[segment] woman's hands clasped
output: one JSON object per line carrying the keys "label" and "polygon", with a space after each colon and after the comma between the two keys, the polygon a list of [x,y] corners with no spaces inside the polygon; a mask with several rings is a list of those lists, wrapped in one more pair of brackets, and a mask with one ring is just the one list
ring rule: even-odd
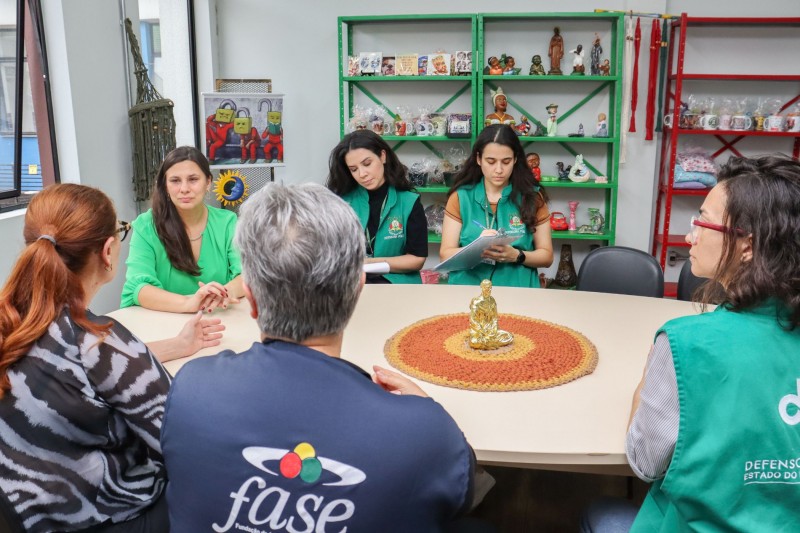
{"label": "woman's hands clasped", "polygon": [[217,282],[212,282],[208,283],[198,282],[199,288],[195,294],[186,297],[185,312],[195,312],[199,311],[209,313],[219,307],[225,309],[230,304],[239,303],[240,299],[230,296],[226,287]]}

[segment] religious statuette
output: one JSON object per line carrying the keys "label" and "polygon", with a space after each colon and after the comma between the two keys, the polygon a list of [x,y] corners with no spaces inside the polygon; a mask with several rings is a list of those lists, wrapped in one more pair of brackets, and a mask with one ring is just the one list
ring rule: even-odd
{"label": "religious statuette", "polygon": [[470,303],[469,343],[471,348],[481,350],[491,350],[506,346],[513,342],[513,334],[498,329],[498,315],[496,301],[491,295],[492,284],[490,280],[483,280],[480,285],[482,294],[472,299]]}

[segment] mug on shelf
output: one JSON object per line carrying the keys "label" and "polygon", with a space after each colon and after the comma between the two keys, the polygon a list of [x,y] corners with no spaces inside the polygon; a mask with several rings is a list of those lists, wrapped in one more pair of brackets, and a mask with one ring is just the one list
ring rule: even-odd
{"label": "mug on shelf", "polygon": [[784,117],[777,114],[769,115],[766,120],[765,129],[770,132],[782,132],[784,129]]}
{"label": "mug on shelf", "polygon": [[719,129],[724,130],[731,130],[731,124],[732,116],[729,114],[723,114],[719,116]]}
{"label": "mug on shelf", "polygon": [[753,120],[755,124],[755,131],[765,131],[765,126],[766,116],[762,115],[757,115],[753,117]]}
{"label": "mug on shelf", "polygon": [[796,115],[789,115],[786,119],[786,131],[791,132],[800,132],[800,116]]}
{"label": "mug on shelf", "polygon": [[700,116],[698,120],[698,124],[701,129],[708,130],[715,130],[719,128],[719,117],[715,114],[708,114]]}
{"label": "mug on shelf", "polygon": [[699,116],[697,113],[688,112],[681,115],[679,125],[680,129],[697,129],[698,127],[697,121]]}
{"label": "mug on shelf", "polygon": [[734,115],[731,120],[731,130],[740,131],[750,130],[753,125],[753,121],[751,117],[746,115]]}

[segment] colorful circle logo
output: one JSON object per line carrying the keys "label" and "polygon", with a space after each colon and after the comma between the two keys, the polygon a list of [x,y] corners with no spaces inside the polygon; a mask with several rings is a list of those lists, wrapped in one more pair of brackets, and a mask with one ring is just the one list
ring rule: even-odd
{"label": "colorful circle logo", "polygon": [[214,185],[214,191],[219,202],[224,206],[234,206],[242,203],[249,193],[249,187],[246,181],[246,177],[237,171],[223,171],[219,176]]}
{"label": "colorful circle logo", "polygon": [[292,479],[299,476],[301,480],[307,483],[314,483],[320,478],[322,471],[322,464],[316,456],[316,452],[312,445],[305,442],[297,445],[294,450],[285,454],[280,461],[280,472],[284,477]]}

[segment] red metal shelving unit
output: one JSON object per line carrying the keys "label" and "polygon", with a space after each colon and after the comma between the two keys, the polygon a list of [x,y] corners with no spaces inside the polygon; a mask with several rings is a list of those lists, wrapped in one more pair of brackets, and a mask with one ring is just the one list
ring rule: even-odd
{"label": "red metal shelving unit", "polygon": [[[652,251],[663,269],[666,265],[669,248],[688,247],[683,234],[670,234],[673,198],[681,196],[705,196],[709,190],[683,189],[674,189],[674,171],[679,139],[683,135],[705,135],[714,137],[721,143],[722,147],[711,155],[715,158],[727,151],[739,156],[743,156],[735,145],[750,136],[779,137],[794,137],[792,156],[796,159],[800,158],[800,132],[731,131],[670,128],[665,125],[662,131],[660,155],[659,179],[656,199]],[[736,73],[713,74],[709,73],[683,72],[688,27],[711,26],[740,27],[747,26],[794,26],[800,28],[800,18],[766,18],[690,17],[685,13],[671,23],[668,58],[669,69],[665,94],[664,113],[672,115],[672,125],[679,125],[680,111],[684,82],[725,81],[795,82],[800,83],[800,75],[759,75]],[[665,296],[674,297],[677,292],[676,283],[665,283]],[[798,95],[783,106],[782,111],[800,100],[800,87],[798,87]]]}

